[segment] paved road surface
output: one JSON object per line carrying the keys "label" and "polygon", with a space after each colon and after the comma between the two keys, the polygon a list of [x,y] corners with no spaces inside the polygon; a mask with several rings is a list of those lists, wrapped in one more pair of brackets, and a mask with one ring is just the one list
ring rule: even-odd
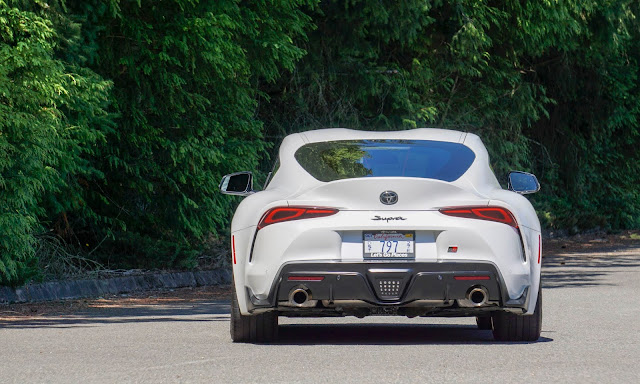
{"label": "paved road surface", "polygon": [[490,332],[477,330],[472,319],[413,319],[385,317],[298,320],[282,319],[281,342],[275,345],[233,345],[228,336],[229,306],[227,301],[210,301],[187,304],[127,306],[123,308],[94,309],[72,315],[43,317],[13,321],[0,321],[0,383],[166,382],[237,383],[297,382],[312,383],[356,382],[509,382],[640,383],[640,248],[620,247],[614,252],[558,255],[546,258],[543,271],[544,297],[542,338],[536,343],[497,343],[492,341]]}

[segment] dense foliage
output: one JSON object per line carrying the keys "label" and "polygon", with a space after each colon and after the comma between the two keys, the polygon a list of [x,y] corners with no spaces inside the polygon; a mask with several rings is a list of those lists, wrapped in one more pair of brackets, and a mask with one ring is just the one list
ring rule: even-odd
{"label": "dense foliage", "polygon": [[511,168],[536,172],[543,185],[542,193],[532,197],[545,226],[573,231],[599,227],[604,229],[640,226],[640,160],[638,128],[640,93],[638,73],[640,30],[640,2],[628,0],[602,2],[574,0],[499,2],[470,0],[450,1],[346,1],[323,1],[313,15],[317,28],[303,45],[308,52],[292,74],[268,91],[276,96],[259,114],[267,123],[267,137],[278,137],[292,131],[329,126],[343,126],[364,129],[397,129],[421,126],[440,126],[474,132],[480,135],[489,148],[495,173],[502,181]]}
{"label": "dense foliage", "polygon": [[105,136],[110,127],[106,118],[105,107],[108,103],[109,82],[99,77],[90,70],[59,59],[56,51],[69,38],[62,29],[71,25],[54,24],[58,22],[39,12],[39,7],[18,9],[10,7],[4,1],[0,1],[0,247],[0,281],[12,283],[21,281],[37,272],[34,257],[38,244],[38,236],[60,224],[50,220],[55,217],[66,222],[66,212],[74,211],[85,219],[95,218],[94,212],[86,204],[82,189],[90,180],[102,178],[102,174],[90,160],[99,145],[103,145]]}
{"label": "dense foliage", "polygon": [[574,230],[640,227],[640,138],[638,134],[640,111],[640,4],[636,1],[559,0],[507,2],[468,0],[414,0],[400,1],[331,0],[259,1],[221,0],[0,0],[0,283],[17,284],[43,271],[42,259],[52,263],[52,245],[64,244],[65,254],[81,255],[114,267],[189,267],[210,240],[225,235],[235,201],[215,193],[222,174],[245,169],[268,169],[280,139],[288,133],[329,126],[382,130],[436,125],[478,133],[488,145],[496,173],[502,178],[510,168],[536,172],[544,190],[532,198],[546,227]]}
{"label": "dense foliage", "polygon": [[[303,36],[303,29],[310,24],[310,18],[297,9],[301,2],[252,2],[244,6],[238,1],[112,1],[106,5],[102,0],[77,2],[73,12],[95,28],[83,34],[87,45],[96,47],[88,56],[96,72],[114,82],[112,100],[117,128],[108,138],[95,165],[105,173],[105,178],[95,186],[106,202],[95,201],[99,214],[117,222],[111,233],[110,252],[119,254],[118,263],[126,268],[139,265],[188,266],[194,259],[193,255],[207,236],[224,230],[228,223],[230,201],[216,191],[222,175],[237,169],[255,169],[267,143],[263,140],[262,122],[254,117],[259,98],[256,82],[273,82],[283,69],[292,70],[296,60],[303,56],[304,51],[292,43],[291,37]],[[100,241],[104,231],[100,226],[92,229],[86,241],[90,246]]]}

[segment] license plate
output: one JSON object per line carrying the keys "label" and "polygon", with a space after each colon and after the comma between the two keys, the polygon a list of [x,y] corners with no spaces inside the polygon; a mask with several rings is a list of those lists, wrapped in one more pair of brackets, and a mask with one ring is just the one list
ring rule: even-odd
{"label": "license plate", "polygon": [[411,259],[415,258],[414,246],[415,238],[415,232],[388,230],[383,231],[369,232],[363,232],[364,259]]}

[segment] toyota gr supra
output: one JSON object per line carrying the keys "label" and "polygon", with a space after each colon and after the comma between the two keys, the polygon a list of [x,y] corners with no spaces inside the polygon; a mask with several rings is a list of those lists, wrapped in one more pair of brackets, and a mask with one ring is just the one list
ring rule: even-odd
{"label": "toyota gr supra", "polygon": [[533,174],[510,172],[508,190],[501,187],[490,166],[487,150],[477,135],[457,131],[426,128],[392,132],[369,132],[344,129],[324,129],[288,135],[282,142],[276,163],[262,191],[253,191],[252,172],[240,172],[225,176],[220,183],[221,193],[246,196],[236,210],[231,227],[231,248],[234,282],[231,309],[231,337],[234,342],[268,342],[277,339],[278,316],[298,317],[392,315],[409,316],[475,316],[479,328],[493,331],[494,339],[502,341],[534,341],[540,337],[542,319],[540,278],[541,246],[540,224],[533,207],[523,194],[536,192],[541,187]]}

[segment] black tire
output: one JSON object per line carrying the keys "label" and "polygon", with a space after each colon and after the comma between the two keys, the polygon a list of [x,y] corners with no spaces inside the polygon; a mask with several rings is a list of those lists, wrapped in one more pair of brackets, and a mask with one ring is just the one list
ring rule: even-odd
{"label": "black tire", "polygon": [[230,328],[230,333],[232,341],[242,343],[252,342],[256,343],[271,342],[277,340],[278,334],[278,316],[276,311],[250,316],[242,315],[239,309],[237,297],[234,286],[231,299]]}
{"label": "black tire", "polygon": [[535,341],[539,339],[541,334],[542,314],[542,300],[541,289],[539,289],[537,303],[533,315],[519,315],[507,312],[500,312],[492,314],[493,332],[494,339],[498,341]]}
{"label": "black tire", "polygon": [[[231,338],[233,342],[250,342],[250,316],[245,316],[240,313],[238,303],[237,296],[234,288],[232,292],[231,304],[230,317],[230,332]],[[235,284],[232,285],[235,287]]]}
{"label": "black tire", "polygon": [[476,316],[476,322],[479,330],[492,330],[492,320],[491,316],[478,316],[477,318]]}

